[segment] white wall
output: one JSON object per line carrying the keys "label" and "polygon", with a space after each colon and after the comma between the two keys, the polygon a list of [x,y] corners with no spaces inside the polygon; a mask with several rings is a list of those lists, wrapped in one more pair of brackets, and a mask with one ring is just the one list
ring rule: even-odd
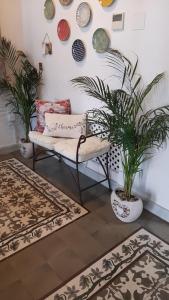
{"label": "white wall", "polygon": [[[139,56],[140,71],[143,76],[145,83],[149,81],[158,73],[162,71],[166,71],[167,75],[166,81],[154,93],[148,103],[148,107],[152,107],[169,103],[169,84],[168,80],[169,64],[168,56],[169,50],[169,43],[168,34],[169,20],[168,16],[169,6],[169,0],[116,0],[111,7],[104,9],[100,6],[99,1],[89,1],[93,12],[93,18],[91,23],[86,29],[80,29],[76,23],[76,10],[79,4],[83,0],[74,0],[69,7],[61,7],[59,0],[54,0],[56,7],[56,15],[53,21],[47,21],[44,17],[43,10],[44,0],[35,1],[31,0],[28,1],[22,0],[22,11],[23,33],[24,41],[23,46],[35,63],[42,62],[44,69],[44,85],[42,91],[42,97],[47,99],[64,98],[70,98],[72,103],[73,112],[81,112],[100,104],[95,100],[90,98],[71,86],[70,81],[73,78],[80,75],[97,75],[103,78],[108,76],[106,71],[105,62],[105,55],[100,55],[96,53],[92,47],[92,36],[94,31],[99,27],[107,29],[111,39],[111,47],[119,49],[132,58],[135,52]],[[149,195],[153,201],[165,208],[169,209],[169,203],[168,199],[169,191],[169,186],[168,182],[169,174],[169,150],[168,146],[165,150],[161,150],[153,159],[144,166],[145,170],[143,177],[140,179],[139,188],[137,188],[138,180],[136,184],[135,189]],[[84,61],[80,63],[76,63],[73,59],[71,53],[71,48],[73,41],[78,38],[82,39],[86,46],[87,55]],[[69,21],[71,28],[71,34],[70,39],[66,42],[60,42],[57,36],[57,23],[62,17]],[[111,22],[113,12],[125,12],[125,29],[121,32],[113,32]],[[145,30],[132,30],[133,20],[135,13],[146,13],[146,23]],[[46,32],[48,33],[53,43],[53,55],[45,57],[42,54],[42,41]],[[121,174],[113,174],[115,180],[121,181]],[[11,4],[11,1],[5,1]]]}

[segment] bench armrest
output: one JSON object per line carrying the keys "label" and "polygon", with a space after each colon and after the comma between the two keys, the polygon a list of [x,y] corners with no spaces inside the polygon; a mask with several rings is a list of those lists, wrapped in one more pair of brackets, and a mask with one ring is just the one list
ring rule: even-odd
{"label": "bench armrest", "polygon": [[76,151],[76,163],[78,163],[79,150],[81,145],[81,144],[85,143],[87,139],[95,136],[99,136],[100,135],[108,132],[108,130],[104,130],[106,131],[103,131],[95,133],[85,136],[86,135],[81,135],[79,138]]}

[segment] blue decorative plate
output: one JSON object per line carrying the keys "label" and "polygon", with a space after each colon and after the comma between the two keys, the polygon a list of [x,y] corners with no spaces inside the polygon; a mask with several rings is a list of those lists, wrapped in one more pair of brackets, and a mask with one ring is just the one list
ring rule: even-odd
{"label": "blue decorative plate", "polygon": [[85,48],[84,44],[80,39],[76,39],[78,40],[75,40],[72,46],[72,55],[75,61],[79,62],[83,60],[85,56],[86,51]]}

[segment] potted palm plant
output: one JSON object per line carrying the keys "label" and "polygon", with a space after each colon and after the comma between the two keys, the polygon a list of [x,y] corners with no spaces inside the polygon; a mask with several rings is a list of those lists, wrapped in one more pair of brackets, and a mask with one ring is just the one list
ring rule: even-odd
{"label": "potted palm plant", "polygon": [[2,37],[0,40],[0,62],[4,62],[6,71],[3,77],[0,81],[0,89],[6,92],[7,97],[7,101],[6,105],[9,107],[10,111],[19,116],[24,128],[24,137],[20,141],[20,148],[21,154],[25,157],[31,157],[32,153],[32,145],[29,140],[29,136],[30,122],[31,118],[35,111],[35,100],[37,97],[37,92],[41,79],[42,72],[37,70],[29,61],[26,55],[21,51],[17,51],[11,42]]}
{"label": "potted palm plant", "polygon": [[124,186],[113,191],[111,197],[112,208],[117,217],[125,222],[130,222],[136,220],[140,215],[143,208],[143,204],[141,199],[134,195],[132,189],[135,176],[141,170],[143,162],[152,157],[154,147],[159,148],[167,139],[169,135],[169,105],[160,107],[146,111],[144,111],[143,106],[148,96],[152,90],[161,80],[164,76],[164,73],[159,74],[144,88],[141,81],[141,76],[137,74],[138,58],[134,64],[120,52],[111,48],[108,52],[108,62],[113,71],[113,77],[118,78],[120,85],[119,89],[114,90],[102,80],[98,78],[83,77],[79,77],[72,80],[73,84],[81,88],[87,94],[100,100],[104,105],[100,108],[95,108],[90,111],[93,117],[88,120],[102,126],[104,130],[108,130],[108,138],[112,144],[115,144],[120,147],[124,179]]}

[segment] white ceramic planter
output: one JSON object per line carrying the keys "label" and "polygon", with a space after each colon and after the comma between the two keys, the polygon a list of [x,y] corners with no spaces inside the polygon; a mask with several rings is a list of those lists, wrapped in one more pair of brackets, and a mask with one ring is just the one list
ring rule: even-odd
{"label": "white ceramic planter", "polygon": [[31,142],[27,143],[26,143],[22,141],[21,140],[19,144],[20,146],[20,151],[21,155],[25,158],[31,158],[33,155],[33,146]]}
{"label": "white ceramic planter", "polygon": [[117,218],[126,223],[129,223],[134,221],[139,218],[143,210],[143,203],[141,199],[131,202],[127,201],[122,201],[118,195],[117,196],[116,191],[113,191],[111,195],[111,202],[112,208]]}

